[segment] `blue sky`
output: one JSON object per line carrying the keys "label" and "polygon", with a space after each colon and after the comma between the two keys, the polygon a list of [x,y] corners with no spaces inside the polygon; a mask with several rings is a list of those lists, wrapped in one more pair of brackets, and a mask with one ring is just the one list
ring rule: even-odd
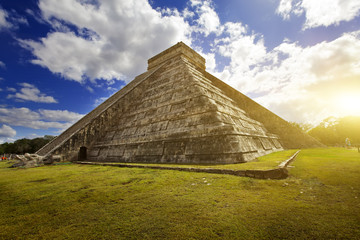
{"label": "blue sky", "polygon": [[211,0],[168,1],[162,0],[61,0],[0,0],[0,95],[0,143],[26,137],[31,138],[46,135],[57,135],[140,74],[146,71],[147,59],[180,41],[184,42],[200,53],[206,60],[207,71],[211,73],[288,121],[316,123],[330,116],[360,115],[360,2],[356,0]]}

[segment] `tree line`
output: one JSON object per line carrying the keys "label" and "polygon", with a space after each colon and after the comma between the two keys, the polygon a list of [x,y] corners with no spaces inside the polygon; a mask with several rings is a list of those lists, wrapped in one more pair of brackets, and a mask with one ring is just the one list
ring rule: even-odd
{"label": "tree line", "polygon": [[54,138],[56,138],[54,136],[46,135],[42,137],[31,139],[27,139],[25,138],[14,141],[16,142],[11,143],[5,142],[7,143],[0,144],[0,154],[6,154],[4,153],[13,154],[17,154],[34,153]]}
{"label": "tree line", "polygon": [[347,138],[352,146],[356,146],[360,145],[360,116],[348,116],[340,118],[330,117],[323,120],[320,124],[314,127],[309,124],[305,124],[291,123],[293,125],[300,128],[319,141],[324,144],[328,146],[344,146]]}

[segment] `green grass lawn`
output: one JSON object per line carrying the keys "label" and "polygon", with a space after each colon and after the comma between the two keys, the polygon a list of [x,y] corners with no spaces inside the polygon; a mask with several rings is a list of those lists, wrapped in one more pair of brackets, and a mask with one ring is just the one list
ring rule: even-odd
{"label": "green grass lawn", "polygon": [[[0,162],[0,239],[360,239],[360,155],[357,151],[337,148],[311,149],[301,151],[289,169],[291,176],[283,180],[259,180],[234,176],[162,170],[111,167],[73,164],[41,167],[29,169],[9,169],[5,163]],[[264,160],[264,166],[268,164],[266,160],[276,162],[280,152],[260,159],[259,163]]]}

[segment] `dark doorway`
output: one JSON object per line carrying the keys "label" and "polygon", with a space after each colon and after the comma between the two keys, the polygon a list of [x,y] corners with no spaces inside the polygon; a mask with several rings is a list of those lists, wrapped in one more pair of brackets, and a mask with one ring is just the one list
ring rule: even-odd
{"label": "dark doorway", "polygon": [[79,152],[78,157],[78,161],[88,160],[87,159],[87,148],[83,146],[82,148],[81,146]]}

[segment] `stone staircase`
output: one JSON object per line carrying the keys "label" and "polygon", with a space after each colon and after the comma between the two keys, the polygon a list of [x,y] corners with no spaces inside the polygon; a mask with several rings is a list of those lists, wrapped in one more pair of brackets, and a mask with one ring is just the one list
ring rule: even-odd
{"label": "stone staircase", "polygon": [[122,89],[114,94],[112,96],[102,103],[92,111],[78,121],[62,133],[40,149],[35,153],[42,156],[46,156],[52,153],[57,147],[61,145],[70,138],[76,133],[83,128],[102,113],[114,104],[121,98],[149,77],[161,67],[165,64],[159,66],[138,76],[132,81],[128,84]]}

